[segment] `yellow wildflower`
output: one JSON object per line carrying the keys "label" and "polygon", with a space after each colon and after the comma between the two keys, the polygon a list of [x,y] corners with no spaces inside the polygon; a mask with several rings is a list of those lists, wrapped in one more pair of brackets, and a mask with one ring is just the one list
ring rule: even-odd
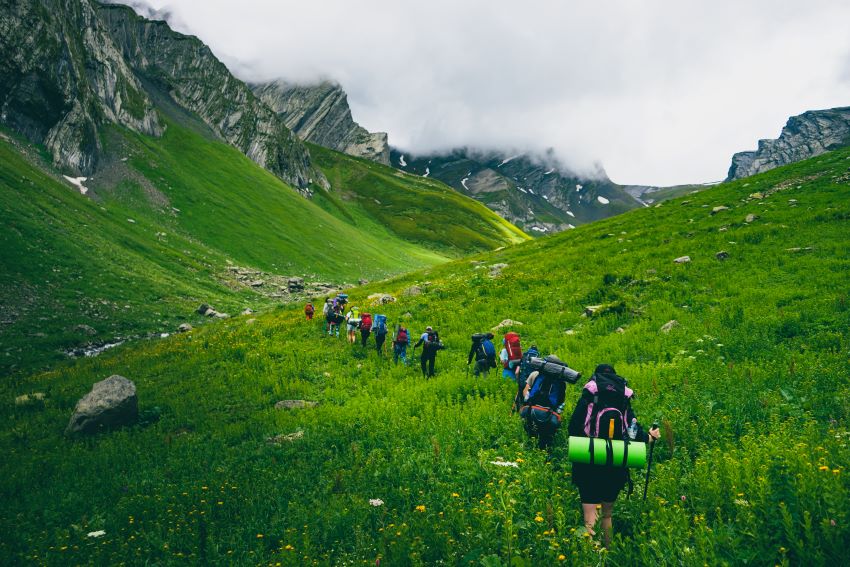
{"label": "yellow wildflower", "polygon": [[426,510],[426,506],[424,505],[417,505],[415,509],[419,512],[425,512]]}

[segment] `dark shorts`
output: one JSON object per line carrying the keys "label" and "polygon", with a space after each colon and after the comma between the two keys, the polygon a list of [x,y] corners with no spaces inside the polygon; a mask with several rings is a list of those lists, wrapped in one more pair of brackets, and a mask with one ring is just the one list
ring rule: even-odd
{"label": "dark shorts", "polygon": [[628,469],[574,463],[572,481],[578,487],[582,504],[599,504],[605,502],[614,502],[620,492],[625,486],[628,481],[629,473]]}

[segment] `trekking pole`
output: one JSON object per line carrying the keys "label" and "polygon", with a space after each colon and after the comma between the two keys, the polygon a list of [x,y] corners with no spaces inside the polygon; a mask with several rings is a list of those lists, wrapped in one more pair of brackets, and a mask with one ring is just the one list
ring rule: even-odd
{"label": "trekking pole", "polygon": [[[656,442],[654,441],[650,443],[647,469],[644,488],[643,501],[645,502],[647,495],[648,485],[650,477],[650,471],[652,463],[654,446]],[[659,425],[657,420],[653,422],[651,430],[658,429]]]}

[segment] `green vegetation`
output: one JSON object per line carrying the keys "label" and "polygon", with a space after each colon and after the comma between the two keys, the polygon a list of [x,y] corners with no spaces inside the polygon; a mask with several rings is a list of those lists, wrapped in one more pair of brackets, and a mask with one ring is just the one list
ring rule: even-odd
{"label": "green vegetation", "polygon": [[482,204],[459,194],[442,182],[408,174],[368,160],[356,158],[315,145],[309,145],[311,155],[332,184],[333,191],[319,194],[315,201],[332,213],[340,214],[367,229],[376,224],[387,227],[399,238],[456,256],[495,248],[494,243],[516,243],[528,240],[528,236]]}
{"label": "green vegetation", "polygon": [[[332,162],[337,177],[368,170],[370,174],[352,187],[367,194],[374,179],[376,196],[386,189],[395,196],[425,210],[425,202],[436,203],[409,231],[397,228],[396,209],[379,210],[340,201],[330,214],[321,208],[336,198],[330,195],[307,200],[234,149],[214,139],[191,119],[168,107],[167,132],[159,140],[112,127],[101,134],[114,160],[86,184],[95,196],[87,199],[37,158],[26,159],[21,152],[34,156],[39,150],[5,137],[0,142],[0,203],[4,221],[0,236],[0,322],[0,375],[63,360],[63,351],[84,345],[173,330],[182,322],[199,322],[193,311],[201,301],[231,313],[270,306],[272,301],[227,277],[227,265],[247,266],[283,276],[298,276],[340,284],[363,278],[376,279],[446,261],[448,257],[496,247],[525,238],[522,233],[474,201],[460,196],[440,197],[442,190],[408,176],[398,184],[384,183],[387,171],[369,171],[367,165],[324,150],[323,161]],[[439,232],[455,235],[448,245],[439,244]],[[93,336],[75,329],[85,324],[97,331]]]}
{"label": "green vegetation", "polygon": [[[363,306],[369,293],[390,292],[400,300],[384,309],[392,325],[409,312],[414,337],[427,323],[437,327],[448,348],[437,356],[438,377],[423,382],[417,369],[398,367],[370,352],[321,335],[318,322],[302,322],[298,305],[261,316],[252,324],[238,317],[174,337],[116,348],[99,357],[0,384],[1,431],[0,562],[95,563],[341,564],[345,563],[518,565],[593,564],[655,565],[842,564],[850,536],[850,400],[848,274],[850,270],[850,150],[843,150],[700,193],[571,231],[353,290],[352,299]],[[525,324],[514,330],[588,374],[598,362],[613,363],[639,394],[634,407],[644,423],[660,418],[663,433],[647,501],[621,499],[615,514],[615,541],[608,551],[573,531],[582,522],[561,431],[550,462],[525,439],[517,418],[508,414],[513,387],[495,375],[477,382],[464,377],[468,335],[509,317]],[[117,372],[137,382],[143,419],[141,425],[79,441],[61,435],[75,403],[95,382]],[[317,408],[278,412],[275,401],[300,398],[320,401]],[[47,400],[28,406],[12,405],[13,396],[44,391]],[[487,264],[508,263],[501,277],[490,279]],[[587,305],[607,305],[591,317],[581,316]],[[424,294],[404,297],[403,290],[417,283]],[[680,323],[667,334],[658,330],[673,318]],[[575,402],[580,388],[568,389],[568,405]],[[517,468],[492,465],[499,459],[517,463]],[[266,439],[291,434],[294,438],[270,444]],[[691,263],[672,263],[687,254]]]}

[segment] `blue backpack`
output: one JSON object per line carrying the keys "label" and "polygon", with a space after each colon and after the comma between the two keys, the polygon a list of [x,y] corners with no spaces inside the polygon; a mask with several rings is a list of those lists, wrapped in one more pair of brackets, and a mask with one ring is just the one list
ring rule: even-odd
{"label": "blue backpack", "polygon": [[523,384],[531,373],[532,369],[530,365],[531,358],[536,357],[540,357],[539,351],[532,346],[530,349],[525,352],[521,360],[519,369],[518,380],[520,384]]}
{"label": "blue backpack", "polygon": [[386,324],[386,315],[377,314],[375,318],[372,330],[375,334],[380,335],[384,335],[388,332]]}

